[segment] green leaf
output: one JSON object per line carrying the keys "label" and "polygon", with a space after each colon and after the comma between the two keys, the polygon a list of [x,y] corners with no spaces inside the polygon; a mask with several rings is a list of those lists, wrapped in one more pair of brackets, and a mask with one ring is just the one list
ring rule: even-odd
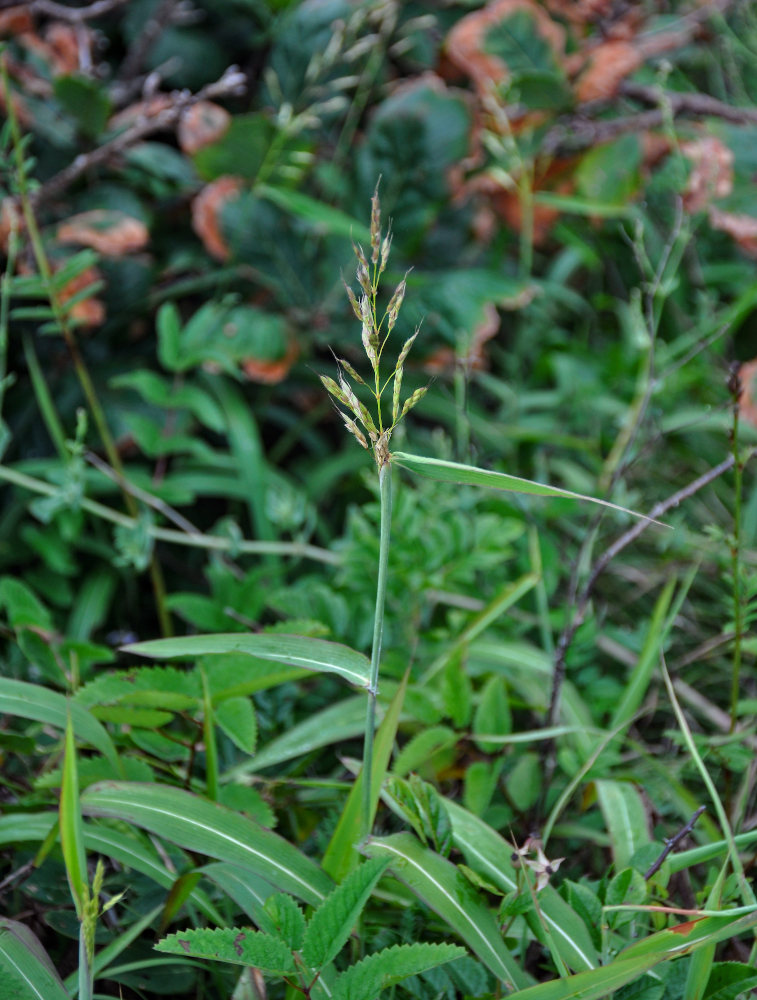
{"label": "green leaf", "polygon": [[155,944],[156,950],[169,953],[255,967],[270,975],[284,976],[295,971],[294,959],[290,950],[284,942],[263,932],[237,928],[216,928],[212,929],[188,930],[170,935]]}
{"label": "green leaf", "polygon": [[270,201],[285,211],[307,222],[317,231],[343,237],[367,245],[370,241],[370,231],[358,220],[299,191],[271,186],[264,184],[256,184],[255,193]]}
{"label": "green leaf", "polygon": [[[517,876],[512,861],[513,845],[507,843],[499,834],[480,819],[449,799],[444,799],[452,824],[454,844],[462,851],[471,867],[485,876],[506,893],[511,892],[518,888]],[[593,969],[599,962],[597,952],[586,925],[570,906],[559,896],[552,886],[548,885],[538,895],[539,909],[557,950],[565,964],[574,969]],[[532,930],[538,925],[532,924]]]}
{"label": "green leaf", "polygon": [[220,702],[214,709],[215,719],[219,727],[239,749],[248,754],[254,754],[257,740],[257,724],[253,705],[250,699],[245,697],[233,697]]}
{"label": "green leaf", "polygon": [[220,860],[236,863],[265,878],[282,891],[290,892],[312,905],[317,905],[330,891],[332,884],[328,876],[293,846],[274,833],[263,829],[251,820],[181,789],[160,785],[120,782],[104,782],[87,789],[81,800],[84,814],[122,819],[151,831],[189,850],[197,851]]}
{"label": "green leaf", "polygon": [[754,989],[757,985],[757,972],[753,965],[737,962],[721,962],[714,965],[703,995],[703,1000],[735,1000],[741,994]]}
{"label": "green leaf", "polygon": [[478,957],[497,978],[510,986],[522,989],[528,984],[528,977],[518,966],[503,943],[501,933],[491,912],[467,880],[452,863],[426,849],[409,833],[401,833],[384,838],[371,838],[362,849],[370,857],[390,857],[392,874],[412,889],[421,899],[443,918],[454,931],[460,935]]}
{"label": "green leaf", "polygon": [[79,918],[82,918],[82,908],[88,897],[88,883],[82,819],[79,801],[79,790],[73,725],[69,716],[66,728],[64,744],[65,748],[59,811],[61,845],[68,881]]}
{"label": "green leaf", "polygon": [[394,452],[391,459],[408,470],[432,479],[443,481],[547,497],[557,497],[582,500],[590,502],[659,524],[660,522],[607,501],[503,473],[429,457],[412,455],[404,452]]}
{"label": "green leaf", "polygon": [[608,779],[595,781],[598,799],[611,839],[614,860],[617,871],[629,867],[632,857],[637,850],[649,842],[650,838],[643,797],[636,787],[628,783]]}
{"label": "green leaf", "polygon": [[632,982],[660,963],[692,952],[699,948],[750,930],[757,924],[757,911],[742,917],[729,917],[725,912],[723,916],[692,921],[650,936],[621,952],[615,960],[606,966],[577,974],[566,978],[532,986],[518,995],[518,1000],[599,1000],[628,983]]}
{"label": "green leaf", "polygon": [[311,752],[316,749],[355,738],[363,732],[365,719],[365,702],[362,696],[347,698],[306,718],[263,747],[251,761],[245,761],[226,772],[224,779],[252,771],[258,771]]}
{"label": "green leaf", "polygon": [[31,719],[65,730],[69,713],[76,737],[93,746],[105,755],[117,773],[121,773],[118,757],[114,746],[107,732],[90,712],[75,703],[69,704],[64,695],[35,684],[0,677],[0,713]]}
{"label": "green leaf", "polygon": [[332,1000],[372,1000],[378,992],[394,985],[411,976],[417,975],[466,955],[464,949],[448,944],[415,943],[406,945],[396,945],[369,956],[342,973],[336,981]]}
{"label": "green leaf", "polygon": [[230,174],[252,179],[256,176],[269,150],[276,131],[274,127],[263,114],[258,113],[234,115],[226,132],[216,141],[200,149],[194,154],[193,159],[199,173],[205,180],[212,180],[224,175]]}
{"label": "green leaf", "polygon": [[141,642],[123,647],[125,652],[160,659],[191,659],[202,655],[234,652],[245,653],[259,658],[300,667],[306,670],[337,674],[353,684],[367,688],[369,684],[370,662],[366,656],[341,644],[315,638],[282,634],[271,635],[265,634],[228,633],[203,636],[199,635]]}
{"label": "green leaf", "polygon": [[494,675],[487,680],[481,693],[479,703],[474,714],[473,729],[476,746],[484,753],[495,753],[499,748],[499,744],[482,739],[481,735],[508,735],[512,729],[512,720],[506,683],[504,678]]}
{"label": "green leaf", "polygon": [[351,872],[318,908],[310,919],[305,935],[302,952],[303,959],[312,970],[316,971],[329,964],[341,951],[376,885],[390,863],[388,858],[380,858],[367,861]]}
{"label": "green leaf", "polygon": [[392,800],[397,811],[415,831],[421,841],[444,857],[448,857],[452,846],[450,821],[443,799],[433,786],[413,774],[408,781],[391,775],[388,779],[384,795]]}
{"label": "green leaf", "polygon": [[416,734],[403,748],[398,755],[392,768],[392,773],[397,777],[401,777],[427,763],[434,753],[455,745],[459,738],[457,733],[449,727],[441,725],[429,727]]}
{"label": "green leaf", "polygon": [[[337,825],[322,862],[325,871],[339,883],[358,864],[360,856],[355,846],[361,838],[362,808],[362,787],[363,775],[362,769],[353,783]],[[377,731],[374,743],[374,759],[372,771],[372,791],[370,821],[368,825],[372,828],[382,786],[386,775],[404,701],[409,675],[408,668]]]}
{"label": "green leaf", "polygon": [[90,138],[95,138],[103,132],[111,112],[111,104],[104,85],[89,77],[74,75],[56,76],[53,81],[53,90],[56,98],[64,109],[76,119],[79,128],[83,134]]}
{"label": "green leaf", "polygon": [[270,919],[270,926],[265,926],[261,928],[281,939],[291,951],[298,951],[302,948],[306,928],[305,917],[299,905],[288,895],[284,893],[278,893],[271,896],[265,901],[264,908],[265,913]]}
{"label": "green leaf", "polygon": [[0,968],[2,972],[2,995],[15,1000],[71,1000],[50,958],[35,935],[24,924],[0,916]]}

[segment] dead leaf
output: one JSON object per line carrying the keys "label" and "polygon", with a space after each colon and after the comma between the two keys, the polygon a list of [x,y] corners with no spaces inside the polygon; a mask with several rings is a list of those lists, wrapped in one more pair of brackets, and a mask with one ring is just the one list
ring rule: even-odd
{"label": "dead leaf", "polygon": [[0,37],[9,37],[33,30],[34,26],[31,13],[26,5],[18,5],[0,12]]}
{"label": "dead leaf", "polygon": [[228,202],[237,199],[243,188],[244,182],[240,177],[225,175],[206,185],[192,202],[192,226],[210,255],[221,261],[227,260],[230,255],[230,250],[221,232],[219,223],[221,210]]}
{"label": "dead leaf", "polygon": [[625,41],[608,41],[598,45],[588,53],[588,60],[575,85],[575,97],[581,103],[613,97],[624,79],[643,64],[643,55],[632,43]]}
{"label": "dead leaf", "polygon": [[14,228],[17,232],[22,231],[24,224],[22,214],[16,201],[13,198],[7,197],[0,200],[0,251],[7,253],[10,234]]}
{"label": "dead leaf", "polygon": [[[93,296],[83,299],[72,306],[68,312],[69,317],[79,326],[88,327],[98,326],[102,324],[106,317],[105,307],[102,301]],[[77,294],[89,286],[102,281],[102,274],[95,266],[86,269],[66,284],[59,292],[59,300],[63,306]]]}
{"label": "dead leaf", "polygon": [[711,206],[708,213],[710,223],[714,228],[730,235],[742,250],[751,257],[757,257],[757,217],[745,214],[739,214],[726,212]]}
{"label": "dead leaf", "polygon": [[224,108],[210,101],[199,101],[184,112],[178,127],[178,140],[183,151],[188,154],[192,154],[221,138],[228,129],[231,122],[231,116]]}
{"label": "dead leaf", "polygon": [[52,21],[46,27],[41,35],[31,31],[24,33],[19,39],[26,49],[42,59],[51,69],[54,75],[70,75],[81,69],[81,56],[85,52],[90,63],[95,33],[84,25],[75,26],[59,21]]}
{"label": "dead leaf", "polygon": [[533,18],[536,30],[552,48],[560,60],[563,56],[565,43],[565,30],[550,18],[546,11],[533,0],[496,0],[491,4],[460,19],[448,34],[445,47],[447,59],[459,70],[470,77],[479,91],[486,93],[491,91],[492,86],[506,81],[509,77],[509,70],[502,60],[486,51],[486,37],[500,23],[520,11],[528,12]]}
{"label": "dead leaf", "polygon": [[738,375],[741,388],[739,399],[739,412],[740,418],[753,426],[757,428],[757,358],[745,363],[740,366]]}
{"label": "dead leaf", "polygon": [[680,144],[681,152],[691,162],[692,166],[686,189],[683,195],[683,204],[687,211],[694,213],[701,211],[714,199],[725,197],[733,191],[733,151],[714,136],[704,136],[695,140]]}
{"label": "dead leaf", "polygon": [[121,211],[98,209],[78,214],[69,218],[59,225],[57,233],[58,242],[62,244],[77,244],[91,247],[106,256],[118,256],[141,249],[149,242],[149,231],[143,222]]}
{"label": "dead leaf", "polygon": [[299,354],[299,347],[293,338],[288,341],[286,354],[281,358],[272,361],[252,358],[247,359],[242,362],[242,368],[248,378],[252,381],[263,384],[275,384],[280,382],[285,378]]}

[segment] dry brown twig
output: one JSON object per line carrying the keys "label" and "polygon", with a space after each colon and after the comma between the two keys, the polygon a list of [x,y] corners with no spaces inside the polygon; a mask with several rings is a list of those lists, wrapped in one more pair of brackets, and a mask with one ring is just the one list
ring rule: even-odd
{"label": "dry brown twig", "polygon": [[123,132],[89,152],[78,156],[66,167],[38,188],[32,195],[32,203],[34,207],[59,195],[87,172],[112,160],[146,137],[158,132],[169,130],[176,126],[186,110],[201,101],[241,95],[246,87],[246,76],[235,66],[230,66],[216,82],[207,85],[197,92],[177,91],[170,95],[171,104],[153,114],[143,116]]}

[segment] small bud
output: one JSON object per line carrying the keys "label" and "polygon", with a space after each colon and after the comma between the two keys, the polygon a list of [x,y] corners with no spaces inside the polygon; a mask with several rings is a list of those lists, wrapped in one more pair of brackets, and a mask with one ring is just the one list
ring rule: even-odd
{"label": "small bud", "polygon": [[383,240],[381,248],[379,271],[379,274],[383,273],[387,264],[390,252],[392,239],[391,229],[389,229]]}
{"label": "small bud", "polygon": [[356,296],[351,287],[342,279],[346,291],[350,302],[357,319],[362,321],[361,309]]}
{"label": "small bud", "polygon": [[357,426],[356,422],[340,411],[340,414],[348,430],[357,440],[360,445],[365,449],[369,449],[369,446],[364,435],[362,433]]}
{"label": "small bud", "polygon": [[354,380],[360,384],[365,384],[364,380],[349,362],[344,359],[339,358],[337,361]]}
{"label": "small bud", "polygon": [[393,397],[392,406],[392,424],[394,425],[397,421],[399,406],[399,402],[401,386],[403,374],[403,368],[399,363],[394,375]]}
{"label": "small bud", "polygon": [[370,230],[372,254],[372,263],[374,266],[378,263],[381,246],[380,209],[380,204],[377,185],[376,189],[372,197],[371,206],[371,221]]}
{"label": "small bud", "polygon": [[332,378],[324,375],[319,375],[322,383],[328,392],[344,405],[349,407],[349,402],[342,390]]}
{"label": "small bud", "polygon": [[411,396],[405,401],[400,418],[401,419],[420,401],[427,392],[428,386],[425,386],[415,390]]}

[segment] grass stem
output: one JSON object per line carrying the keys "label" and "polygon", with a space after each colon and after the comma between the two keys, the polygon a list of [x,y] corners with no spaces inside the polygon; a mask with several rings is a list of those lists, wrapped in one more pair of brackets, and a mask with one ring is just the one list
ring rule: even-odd
{"label": "grass stem", "polygon": [[391,486],[391,462],[384,462],[379,471],[380,509],[380,542],[376,600],[371,660],[370,682],[367,702],[363,762],[363,812],[362,835],[369,836],[372,826],[372,784],[373,750],[376,721],[376,706],[383,632],[385,599],[387,586],[388,559],[390,544],[392,499]]}

